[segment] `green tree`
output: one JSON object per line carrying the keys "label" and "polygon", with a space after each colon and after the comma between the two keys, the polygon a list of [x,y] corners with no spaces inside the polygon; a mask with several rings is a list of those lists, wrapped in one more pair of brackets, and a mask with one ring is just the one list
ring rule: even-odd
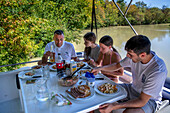
{"label": "green tree", "polygon": [[151,15],[152,20],[151,24],[160,24],[163,19],[164,15],[163,13],[159,8],[153,7],[154,8],[150,8],[150,10],[152,17]]}
{"label": "green tree", "polygon": [[[15,0],[2,0],[0,3],[1,10],[0,12],[1,16],[0,21],[1,22],[0,29],[0,56],[1,62],[0,60],[0,65],[13,64],[21,62],[27,61],[31,58],[36,56],[40,56],[43,54],[45,45],[52,40],[54,30],[59,29],[65,30],[64,31],[67,41],[78,41],[80,32],[80,30],[87,26],[89,21],[89,15],[86,14],[90,11],[88,8],[89,1],[84,2],[83,0],[79,4],[80,0],[74,0],[71,3],[71,0],[63,2],[64,1],[50,0],[19,0],[21,1]],[[6,67],[0,68],[0,71],[6,71],[14,69],[20,66],[14,66],[12,67]],[[66,10],[62,10],[63,7]],[[62,3],[63,4],[59,4],[59,2]]]}
{"label": "green tree", "polygon": [[170,8],[168,8],[168,7],[164,5],[162,9],[162,11],[164,14],[163,18],[162,23],[170,23]]}

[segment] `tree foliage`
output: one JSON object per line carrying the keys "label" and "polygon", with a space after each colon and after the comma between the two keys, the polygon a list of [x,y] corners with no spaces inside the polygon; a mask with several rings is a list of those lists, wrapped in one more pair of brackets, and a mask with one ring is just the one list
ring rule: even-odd
{"label": "tree foliage", "polygon": [[[34,57],[41,56],[43,55],[45,45],[53,39],[53,33],[56,29],[60,29],[64,30],[65,40],[71,42],[79,42],[80,36],[80,32],[84,29],[89,28],[91,23],[92,0],[1,0],[0,3],[0,38],[0,65],[13,64],[27,61]],[[165,6],[161,9],[153,7],[154,8],[148,8],[146,3],[139,1],[132,5],[131,6],[127,14],[127,17],[131,24],[149,24],[170,23],[170,9]],[[124,19],[112,1],[106,0],[95,0],[95,6],[97,19],[97,23],[98,27],[110,26],[123,25],[129,25]],[[123,12],[125,12],[127,5],[124,0],[118,0],[117,2]],[[6,71],[14,69],[19,68],[19,66],[15,66],[11,67],[6,67],[0,68],[0,71]]]}

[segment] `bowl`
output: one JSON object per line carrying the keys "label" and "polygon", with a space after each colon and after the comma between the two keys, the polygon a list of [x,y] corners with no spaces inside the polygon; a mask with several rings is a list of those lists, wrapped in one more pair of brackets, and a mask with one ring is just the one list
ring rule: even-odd
{"label": "bowl", "polygon": [[64,80],[64,77],[58,79],[58,83],[62,86],[63,86],[67,87],[72,86],[77,83],[79,79],[78,74],[77,76],[73,76],[72,78],[68,80]]}
{"label": "bowl", "polygon": [[32,69],[34,73],[42,73],[42,66],[40,65],[35,65],[37,66],[33,66]]}

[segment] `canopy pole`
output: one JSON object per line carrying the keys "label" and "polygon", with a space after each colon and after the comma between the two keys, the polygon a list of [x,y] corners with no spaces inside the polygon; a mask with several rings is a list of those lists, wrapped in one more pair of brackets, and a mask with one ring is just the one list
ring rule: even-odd
{"label": "canopy pole", "polygon": [[92,17],[91,28],[91,32],[93,32],[93,18],[94,18],[96,30],[96,38],[97,36],[97,23],[96,19],[95,6],[95,1],[93,0],[92,7]]}
{"label": "canopy pole", "polygon": [[126,15],[131,4],[133,0],[131,0],[126,10],[125,15],[120,8],[115,1],[116,0],[112,0],[121,13],[126,20],[133,31],[137,36],[138,34],[129,21],[126,17]]}

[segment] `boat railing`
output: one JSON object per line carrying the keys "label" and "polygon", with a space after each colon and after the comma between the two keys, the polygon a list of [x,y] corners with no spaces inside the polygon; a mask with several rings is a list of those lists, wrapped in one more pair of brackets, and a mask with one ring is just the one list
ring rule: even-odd
{"label": "boat railing", "polygon": [[[0,65],[0,69],[2,67],[14,66],[17,65],[25,64],[32,63],[40,61],[41,60],[36,60],[32,61],[24,62],[20,63],[10,64],[4,65]],[[83,58],[84,56],[84,52],[76,52],[77,57],[79,58]]]}

